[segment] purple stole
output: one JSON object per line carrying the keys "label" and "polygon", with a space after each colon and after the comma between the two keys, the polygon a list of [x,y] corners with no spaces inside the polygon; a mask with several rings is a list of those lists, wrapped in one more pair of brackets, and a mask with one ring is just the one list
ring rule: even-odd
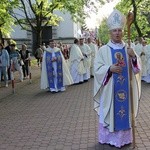
{"label": "purple stole", "polygon": [[57,58],[56,63],[57,61],[57,75],[56,75],[53,73],[54,69],[52,63],[52,53],[48,52],[46,52],[46,64],[47,74],[49,86],[49,88],[55,88],[54,79],[56,76],[57,80],[57,89],[59,89],[63,87],[63,74],[62,63],[62,59],[61,54],[58,50],[58,52],[55,52],[55,57]]}

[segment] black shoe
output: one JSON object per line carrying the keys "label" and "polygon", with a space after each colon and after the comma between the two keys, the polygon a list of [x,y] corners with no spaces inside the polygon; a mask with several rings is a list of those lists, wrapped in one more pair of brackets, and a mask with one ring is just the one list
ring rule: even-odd
{"label": "black shoe", "polygon": [[88,82],[88,80],[84,80],[84,82]]}

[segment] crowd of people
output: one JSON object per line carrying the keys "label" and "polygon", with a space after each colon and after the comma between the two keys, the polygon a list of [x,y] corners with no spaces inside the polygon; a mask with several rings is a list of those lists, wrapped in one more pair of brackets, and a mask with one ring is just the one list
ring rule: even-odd
{"label": "crowd of people", "polygon": [[4,81],[4,86],[7,87],[8,87],[8,81],[10,80],[14,80],[14,72],[17,71],[18,71],[19,75],[19,79],[22,83],[24,79],[29,78],[29,68],[30,54],[26,44],[22,44],[22,48],[19,50],[17,49],[16,44],[14,41],[12,43],[10,40],[7,42],[8,44],[5,48],[4,46],[1,42],[0,45],[0,86],[2,86],[2,81]]}
{"label": "crowd of people", "polygon": [[[35,57],[37,60],[37,65],[41,68],[43,72],[44,68],[45,67],[42,67],[45,61],[45,54],[47,50],[52,48],[53,47],[53,49],[57,49],[57,51],[60,51],[60,56],[62,57],[63,63],[63,67],[66,66],[64,71],[65,73],[68,72],[68,76],[70,77],[70,84],[62,84],[66,85],[75,84],[88,81],[88,80],[95,75],[93,74],[94,70],[93,68],[95,54],[98,49],[98,48],[94,41],[92,42],[90,37],[87,39],[82,38],[78,39],[75,39],[73,44],[72,45],[66,44],[62,44],[61,42],[55,43],[57,42],[53,41],[53,45],[55,45],[51,47],[51,41],[48,46],[43,43],[44,44],[38,46],[34,53]],[[22,44],[21,49],[18,49],[15,41],[8,40],[7,42],[7,46],[5,47],[1,42],[0,45],[0,84],[1,86],[4,80],[4,86],[8,88],[8,81],[10,80],[14,80],[14,72],[18,71],[19,75],[19,79],[22,83],[25,79],[29,78],[29,74],[30,54],[26,44]],[[57,70],[56,73],[54,74],[57,74]],[[54,61],[53,64],[55,64]]]}
{"label": "crowd of people", "polygon": [[[143,38],[139,38],[137,43],[126,44],[123,40],[123,31],[125,24],[125,17],[119,10],[114,10],[108,18],[107,23],[110,35],[110,39],[107,44],[102,46],[99,48],[94,40],[90,36],[86,39],[82,37],[75,39],[73,44],[69,46],[67,44],[57,43],[52,39],[49,41],[49,45],[45,46],[45,44],[39,46],[35,52],[35,57],[36,57],[38,66],[41,66],[41,83],[40,87],[54,93],[64,91],[66,90],[66,86],[74,84],[80,84],[86,82],[91,78],[94,77],[94,107],[99,117],[99,127],[98,134],[100,144],[109,144],[119,148],[127,144],[132,143],[133,139],[132,131],[133,131],[132,121],[137,116],[138,104],[141,92],[140,90],[141,86],[141,80],[150,83],[150,45]],[[25,44],[22,45],[22,49],[18,51],[15,44],[10,44],[5,48],[0,42],[0,79],[4,79],[5,86],[8,87],[8,79],[13,79],[13,73],[16,69],[19,73],[20,82],[21,81],[29,76],[29,68],[30,54]],[[131,109],[134,109],[135,115],[131,117]],[[131,85],[133,91],[131,91]],[[133,101],[133,104],[130,102]]]}
{"label": "crowd of people", "polygon": [[86,82],[93,76],[93,72],[94,58],[96,53],[98,49],[97,45],[93,42],[92,42],[90,36],[85,43],[84,38],[76,39],[74,40],[74,44],[73,44],[69,47],[68,45],[64,45],[60,43],[56,44],[55,40],[50,40],[48,47],[44,50],[42,61],[41,82],[41,89],[49,89],[49,91],[54,92],[63,91],[66,89],[65,86],[73,84],[77,84],[81,83]]}
{"label": "crowd of people", "polygon": [[[90,37],[86,39],[81,37],[82,38],[76,39],[75,39],[73,45],[63,44],[59,42],[57,44],[55,40],[50,40],[49,45],[45,46],[40,46],[37,50],[37,59],[38,65],[41,64],[41,68],[43,67],[42,71],[41,82],[41,89],[46,89],[47,87],[51,91],[50,86],[49,88],[48,82],[53,80],[56,81],[55,84],[56,90],[53,89],[52,91],[56,91],[57,92],[62,90],[57,89],[57,81],[58,76],[56,75],[58,70],[57,69],[57,57],[62,57],[61,63],[66,66],[68,74],[71,78],[72,82],[69,84],[62,83],[65,88],[66,85],[82,83],[87,81],[92,77],[94,77],[94,61],[98,51],[100,50],[97,45],[95,41]],[[147,45],[143,43],[147,42],[141,38],[140,38],[135,43],[131,43],[131,46],[135,48],[134,49],[138,56],[141,58],[142,62],[142,80],[143,80],[149,83],[150,81],[150,66],[149,68],[150,58],[150,45]],[[44,74],[47,74],[47,78],[50,73],[45,71],[48,71],[43,68],[46,66],[45,62],[46,58],[47,60],[46,53],[50,53],[52,55],[50,59],[48,59],[52,62],[48,65],[56,65],[52,67],[55,71],[55,74],[53,70],[53,72],[51,75],[51,80],[47,80],[46,83],[48,85],[43,87],[43,70],[44,70]],[[55,56],[56,52],[60,51],[60,56]],[[62,75],[64,78],[66,73],[67,72],[63,73],[63,70],[61,70]],[[116,54],[116,57],[121,57],[123,56],[119,56],[119,52],[117,56]],[[54,56],[55,60],[51,60]],[[143,42],[141,42],[141,39],[142,39]]]}
{"label": "crowd of people", "polygon": [[[125,23],[125,17],[118,10],[114,10],[107,20],[110,35],[110,39],[108,43],[98,48],[97,44],[93,41],[91,37],[75,39],[73,44],[69,47],[61,43],[57,43],[53,40],[50,40],[49,45],[44,50],[42,61],[41,74],[41,89],[47,89],[52,92],[66,91],[66,85],[78,84],[86,82],[92,77],[94,77],[94,108],[97,113],[99,117],[98,130],[98,137],[99,143],[104,144],[109,144],[119,148],[127,144],[132,143],[134,138],[132,133],[133,129],[132,122],[135,118],[137,116],[141,91],[141,73],[143,81],[150,82],[150,75],[149,77],[150,69],[149,65],[150,61],[150,45],[146,45],[145,41],[141,38],[135,43],[126,44],[123,40],[123,30]],[[131,112],[132,108],[134,110],[134,114],[131,118]],[[130,90],[131,85],[133,91]],[[133,104],[130,102],[133,101]]]}

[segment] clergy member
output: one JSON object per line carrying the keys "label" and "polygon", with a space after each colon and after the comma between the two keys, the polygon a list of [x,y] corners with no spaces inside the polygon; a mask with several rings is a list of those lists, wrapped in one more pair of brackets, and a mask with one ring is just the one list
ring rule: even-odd
{"label": "clergy member", "polygon": [[[143,57],[145,56],[145,60],[144,57],[142,63],[144,60],[145,64],[144,69],[146,69],[146,73],[145,76],[141,77],[143,78],[141,79],[147,83],[150,83],[150,44],[147,44],[147,43],[144,39],[143,44],[144,53],[142,53]],[[143,71],[142,74],[143,76]],[[143,64],[142,65],[143,67]]]}
{"label": "clergy member", "polygon": [[84,81],[83,76],[85,73],[85,69],[83,63],[84,57],[79,47],[79,42],[77,38],[76,40],[75,38],[74,43],[71,47],[70,52],[69,64],[70,68],[70,72],[72,76],[73,80],[75,84],[80,83],[82,83]]}
{"label": "clergy member", "polygon": [[90,79],[90,75],[91,61],[91,57],[92,51],[89,46],[85,43],[84,42],[84,38],[80,38],[79,46],[84,57],[83,62],[85,68],[85,72],[86,71],[84,75],[83,74],[84,81],[88,81]]}
{"label": "clergy member", "polygon": [[66,88],[64,87],[67,85],[73,84],[73,81],[68,68],[65,61],[60,49],[56,47],[55,48],[55,44],[54,40],[50,40],[49,45],[49,47],[44,51],[42,64],[41,81],[41,89],[47,89],[47,88],[52,92],[65,91]]}
{"label": "clergy member", "polygon": [[147,50],[146,41],[141,37],[137,39],[140,41],[136,44],[134,50],[135,48],[135,51],[141,59],[142,66],[141,75],[142,75],[141,80],[146,81],[147,81],[147,74],[148,76],[147,71],[147,66],[148,68],[147,63],[147,52],[146,48]]}
{"label": "clergy member", "polygon": [[92,40],[90,36],[87,40],[87,43],[89,47],[90,47],[92,51],[91,56],[91,66],[90,70],[92,78],[94,75],[94,61],[96,54],[98,50],[98,46],[92,42]]}
{"label": "clergy member", "polygon": [[[109,144],[119,148],[127,144],[132,143],[133,137],[132,138],[131,115],[131,101],[130,94],[131,96],[130,89],[130,83],[129,69],[131,69],[132,76],[133,98],[134,105],[135,115],[137,115],[139,96],[140,98],[140,83],[141,81],[140,76],[140,72],[141,68],[139,58],[138,56],[132,48],[126,47],[126,45],[122,39],[123,35],[123,28],[125,24],[125,16],[121,14],[121,12],[115,9],[108,18],[107,23],[109,29],[110,37],[110,41],[105,45],[101,47],[97,53],[95,60],[94,67],[95,74],[94,79],[94,107],[97,112],[99,116],[99,132],[98,130],[99,142],[102,144]],[[129,61],[131,62],[131,66],[129,65]]]}

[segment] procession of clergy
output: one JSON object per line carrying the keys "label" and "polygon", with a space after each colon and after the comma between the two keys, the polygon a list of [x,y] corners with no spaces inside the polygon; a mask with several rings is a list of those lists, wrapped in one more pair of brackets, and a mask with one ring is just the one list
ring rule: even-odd
{"label": "procession of clergy", "polygon": [[52,92],[54,92],[65,91],[67,85],[77,84],[81,83],[86,82],[92,77],[94,76],[94,60],[96,53],[98,49],[97,45],[93,42],[91,38],[90,37],[86,39],[87,43],[84,42],[85,38],[75,39],[70,49],[69,59],[66,61],[60,49],[56,45],[55,41],[50,39],[48,48],[45,49],[43,56],[42,64],[41,79],[41,89],[47,89]]}
{"label": "procession of clergy", "polygon": [[[42,68],[41,77],[41,89],[47,89],[52,92],[65,91],[67,85],[69,85],[81,83],[88,81],[90,78],[94,76],[94,59],[98,50],[98,48],[97,44],[93,41],[91,37],[90,37],[86,39],[82,38],[74,40],[74,44],[72,44],[69,54],[69,59],[66,61],[61,51],[57,46],[56,48],[56,44],[54,40],[50,40],[49,45],[49,47],[45,49],[43,56]],[[148,43],[142,38],[138,38],[137,43],[132,43],[136,52],[139,56],[141,58],[142,64],[142,81],[144,81],[148,83],[150,83],[150,44],[146,44]]]}
{"label": "procession of clergy", "polygon": [[138,43],[135,43],[134,48],[137,54],[141,59],[142,65],[142,71],[141,78],[142,76],[141,80],[146,82],[149,83],[150,83],[150,44],[147,44],[147,41],[142,38],[139,38],[138,41]]}

